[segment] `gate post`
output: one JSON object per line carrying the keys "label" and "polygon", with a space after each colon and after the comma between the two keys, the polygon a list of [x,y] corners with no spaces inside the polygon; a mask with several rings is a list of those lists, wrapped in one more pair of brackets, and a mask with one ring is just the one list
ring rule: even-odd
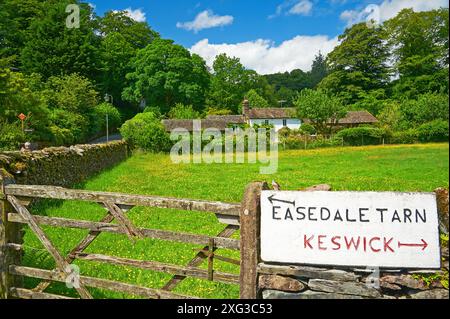
{"label": "gate post", "polygon": [[6,299],[10,297],[9,290],[12,287],[21,287],[22,278],[15,276],[9,274],[9,265],[13,264],[20,265],[21,263],[22,251],[13,248],[13,246],[8,244],[22,244],[23,240],[22,236],[21,225],[16,223],[9,223],[7,217],[9,213],[14,212],[14,210],[6,199],[4,190],[4,186],[15,182],[13,178],[5,169],[0,168],[0,299]]}
{"label": "gate post", "polygon": [[240,269],[240,299],[254,299],[258,298],[258,279],[257,268],[260,257],[260,218],[261,212],[260,201],[261,191],[269,189],[266,182],[253,182],[248,185],[245,191],[241,206],[240,217],[240,252],[241,256]]}

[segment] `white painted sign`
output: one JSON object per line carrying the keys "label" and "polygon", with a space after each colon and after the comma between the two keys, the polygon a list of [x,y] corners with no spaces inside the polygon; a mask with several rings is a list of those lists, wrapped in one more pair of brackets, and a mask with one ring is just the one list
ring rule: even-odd
{"label": "white painted sign", "polygon": [[269,262],[370,267],[427,268],[440,268],[439,228],[435,193],[356,192],[311,192],[263,191],[261,197],[261,257],[263,261]]}

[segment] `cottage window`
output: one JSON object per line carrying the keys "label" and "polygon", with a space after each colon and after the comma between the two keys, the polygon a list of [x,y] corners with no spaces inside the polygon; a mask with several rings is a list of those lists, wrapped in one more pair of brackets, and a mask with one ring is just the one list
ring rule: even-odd
{"label": "cottage window", "polygon": [[269,125],[269,120],[264,120],[264,124],[267,125]]}
{"label": "cottage window", "polygon": [[283,126],[286,127],[287,127],[287,119],[283,119]]}

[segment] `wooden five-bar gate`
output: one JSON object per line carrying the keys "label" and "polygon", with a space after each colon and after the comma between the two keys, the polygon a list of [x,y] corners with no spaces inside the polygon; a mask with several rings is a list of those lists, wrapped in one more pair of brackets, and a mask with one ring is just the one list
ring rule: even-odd
{"label": "wooden five-bar gate", "polygon": [[[93,297],[87,287],[99,288],[152,299],[181,298],[196,298],[172,292],[175,287],[187,277],[233,284],[240,284],[240,298],[248,298],[248,292],[253,288],[256,278],[254,271],[256,264],[254,245],[257,235],[252,224],[250,211],[254,211],[260,203],[254,190],[261,189],[260,184],[251,184],[247,189],[241,204],[171,198],[69,189],[55,186],[25,185],[15,184],[5,171],[0,168],[0,298],[25,298],[64,299],[69,297],[44,292],[52,282],[66,283],[74,276],[72,264],[77,259],[138,268],[171,274],[171,278],[160,290],[127,283],[80,275],[74,287],[81,298],[89,299]],[[152,261],[138,260],[85,252],[86,248],[103,232],[124,234],[133,241],[143,238],[149,238],[167,241],[187,243],[201,246],[188,264],[183,266]],[[154,229],[140,228],[131,222],[126,213],[135,206],[142,206],[214,213],[222,224],[227,225],[215,236],[211,236]],[[72,200],[94,202],[103,206],[107,210],[105,215],[99,222],[33,215],[27,207],[32,199],[47,199]],[[54,260],[57,268],[52,270],[21,266],[23,230],[19,226],[26,223]],[[62,255],[42,229],[41,225],[89,230],[88,234],[66,256]],[[214,259],[234,264],[240,265],[241,275],[216,271],[214,267]],[[219,248],[241,251],[241,261],[215,254]],[[33,289],[24,289],[22,283],[24,276],[43,280]],[[229,238],[241,228],[241,240]],[[198,267],[206,260],[208,264],[207,270]],[[252,225],[243,228],[242,224]]]}

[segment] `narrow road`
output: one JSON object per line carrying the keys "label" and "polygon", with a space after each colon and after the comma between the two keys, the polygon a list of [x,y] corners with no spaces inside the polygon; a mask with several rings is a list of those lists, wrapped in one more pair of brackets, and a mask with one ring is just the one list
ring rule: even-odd
{"label": "narrow road", "polygon": [[[101,137],[89,142],[88,144],[99,144],[106,143],[107,139],[106,136],[102,136],[104,137]],[[122,140],[122,136],[118,133],[114,134],[109,135],[109,141],[115,141]]]}

